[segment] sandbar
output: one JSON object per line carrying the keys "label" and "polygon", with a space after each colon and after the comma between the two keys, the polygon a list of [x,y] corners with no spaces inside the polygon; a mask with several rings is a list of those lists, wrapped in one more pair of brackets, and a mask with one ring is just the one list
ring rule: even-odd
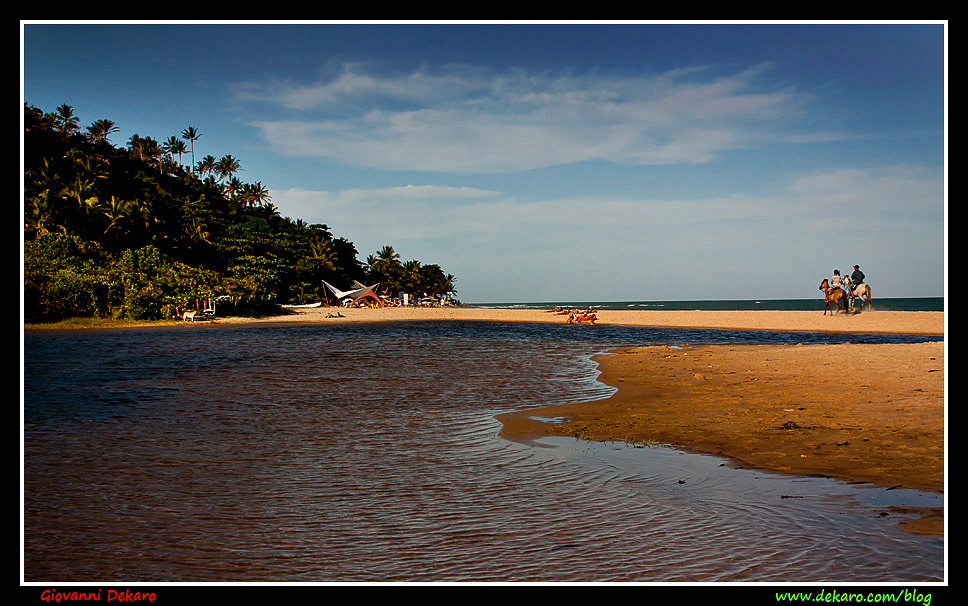
{"label": "sandbar", "polygon": [[[825,314],[820,301],[817,311],[787,311],[747,310],[729,311],[691,310],[681,311],[647,310],[598,310],[595,325],[619,325],[770,330],[939,334],[945,333],[945,317],[942,311],[913,312],[909,311],[869,311],[853,314]],[[382,321],[453,320],[551,322],[564,323],[567,317],[544,310],[477,307],[441,307],[437,308],[399,307],[338,309],[329,307],[312,308],[292,308],[287,315],[269,316],[257,320],[226,318],[218,322],[327,322],[336,323]],[[589,324],[576,324],[575,328],[589,327]],[[337,312],[344,317],[333,317]]]}
{"label": "sandbar", "polygon": [[[606,400],[522,411],[500,416],[503,437],[526,442],[545,435],[569,435],[582,439],[668,445],[689,451],[722,456],[739,466],[806,476],[820,476],[890,488],[908,488],[944,494],[945,483],[945,429],[944,345],[943,341],[903,344],[745,345],[650,346],[624,349],[597,357],[602,381],[618,390]],[[904,529],[930,534],[943,534],[943,510],[920,511],[921,517],[901,520]],[[553,424],[540,419],[561,419]]]}

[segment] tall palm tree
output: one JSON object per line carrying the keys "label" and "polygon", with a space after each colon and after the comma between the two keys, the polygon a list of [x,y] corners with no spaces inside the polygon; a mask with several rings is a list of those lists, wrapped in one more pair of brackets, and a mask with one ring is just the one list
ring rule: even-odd
{"label": "tall palm tree", "polygon": [[182,131],[182,138],[190,142],[190,149],[192,157],[192,166],[195,167],[195,163],[194,142],[198,140],[201,135],[194,127],[190,126]]}

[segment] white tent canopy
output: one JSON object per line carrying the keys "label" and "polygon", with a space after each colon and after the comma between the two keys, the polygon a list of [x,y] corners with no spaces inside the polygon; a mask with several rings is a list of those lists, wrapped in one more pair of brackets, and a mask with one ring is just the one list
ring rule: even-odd
{"label": "white tent canopy", "polygon": [[340,303],[347,301],[354,302],[368,295],[375,297],[379,302],[379,298],[376,294],[376,289],[379,285],[379,282],[371,286],[366,286],[355,280],[351,286],[351,290],[345,291],[336,288],[323,280],[323,284],[331,291]]}

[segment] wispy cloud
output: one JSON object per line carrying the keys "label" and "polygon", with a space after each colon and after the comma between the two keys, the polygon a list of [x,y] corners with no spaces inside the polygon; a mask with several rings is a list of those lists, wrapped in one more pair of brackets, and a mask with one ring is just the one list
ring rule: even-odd
{"label": "wispy cloud", "polygon": [[717,234],[727,234],[726,241],[758,249],[757,242],[775,241],[776,235],[787,231],[800,237],[828,239],[867,238],[866,233],[895,228],[899,222],[909,231],[936,224],[944,214],[942,184],[934,171],[901,166],[875,170],[835,170],[802,177],[773,192],[757,195],[739,191],[708,198],[673,198],[568,197],[522,201],[507,193],[466,187],[425,186],[327,191],[291,190],[275,193],[274,200],[282,207],[309,221],[324,221],[374,249],[382,242],[411,243],[455,251],[478,245],[494,251],[529,248],[529,254],[543,249],[562,253],[584,246],[606,250],[610,242],[622,242],[624,252],[633,249],[644,255],[661,255],[661,247],[689,239],[693,249],[716,255]]}
{"label": "wispy cloud", "polygon": [[765,141],[777,141],[790,134],[789,122],[801,112],[809,96],[791,89],[777,90],[762,82],[768,64],[725,75],[706,69],[677,70],[651,75],[590,71],[579,73],[567,70],[536,73],[519,70],[500,72],[460,65],[387,76],[368,72],[363,65],[345,65],[335,76],[310,84],[274,83],[249,84],[238,89],[238,99],[272,105],[286,112],[287,118],[252,121],[268,142],[282,153],[322,158],[359,167],[447,172],[491,172],[518,171],[590,160],[601,160],[629,164],[704,163],[724,152]]}

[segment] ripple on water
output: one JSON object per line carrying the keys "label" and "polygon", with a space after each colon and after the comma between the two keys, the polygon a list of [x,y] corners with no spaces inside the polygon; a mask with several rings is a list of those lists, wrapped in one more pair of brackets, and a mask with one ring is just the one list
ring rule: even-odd
{"label": "ripple on water", "polygon": [[646,581],[789,580],[899,581],[937,579],[943,570],[942,539],[905,534],[879,515],[884,503],[870,501],[874,492],[827,481],[733,469],[717,459],[660,448],[639,448],[557,439],[540,449],[499,439],[496,413],[606,397],[613,390],[597,382],[592,355],[620,345],[739,337],[734,333],[629,329],[567,331],[560,327],[471,323],[426,323],[354,326],[222,327],[212,330],[137,330],[25,335],[25,576],[27,580],[418,580],[629,580]]}

